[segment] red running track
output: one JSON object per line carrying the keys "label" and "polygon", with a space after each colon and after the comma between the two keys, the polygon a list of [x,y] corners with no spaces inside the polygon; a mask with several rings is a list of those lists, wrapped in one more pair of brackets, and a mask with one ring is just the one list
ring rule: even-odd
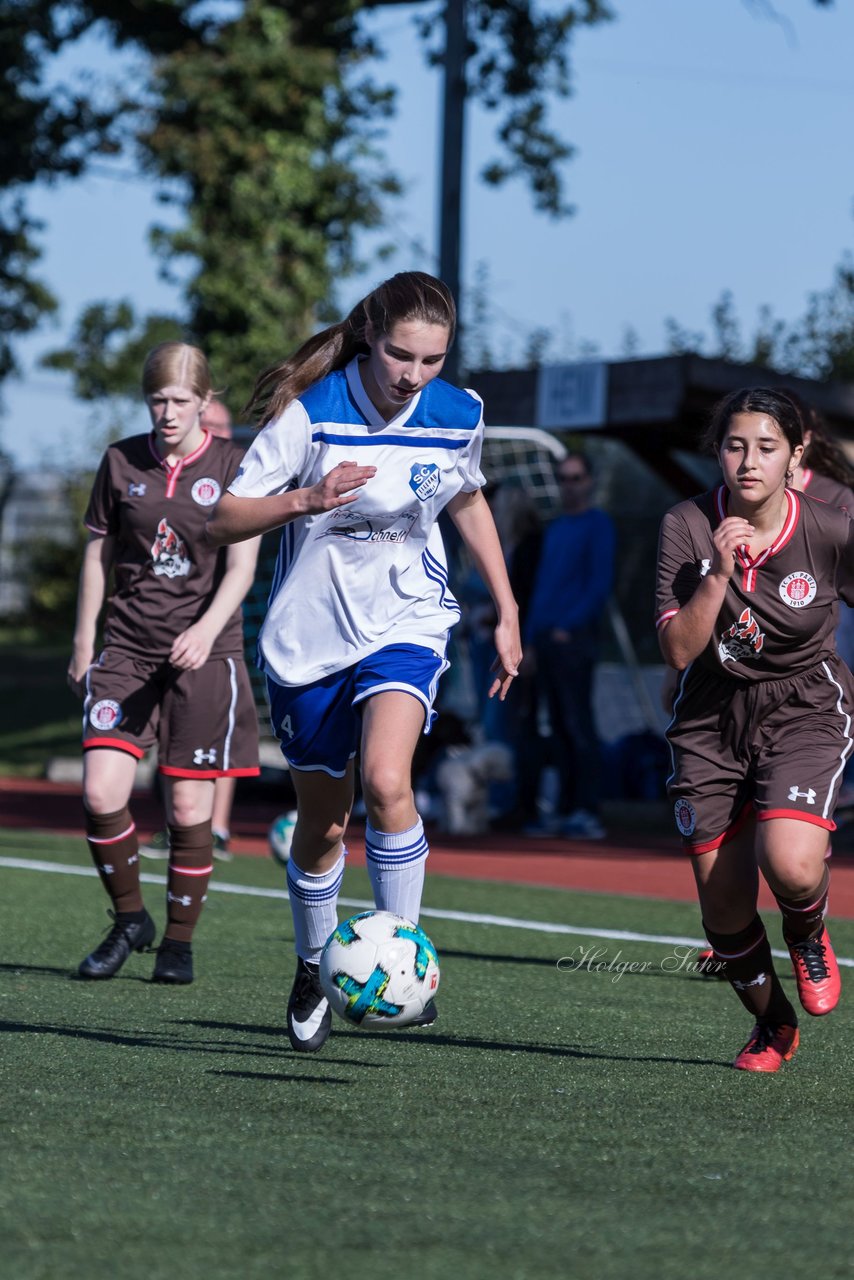
{"label": "red running track", "polygon": [[[632,819],[626,806],[620,826],[613,826],[607,839],[595,843],[557,839],[528,839],[515,834],[492,833],[488,836],[456,838],[430,832],[430,870],[437,875],[690,902],[696,901],[690,859],[681,853],[676,835],[660,834],[660,816],[646,828],[643,809]],[[0,778],[0,823],[1,827],[47,831],[77,836],[81,835],[81,804],[78,786],[26,779]],[[267,799],[256,802],[237,802],[234,806],[232,847],[237,854],[268,856],[266,831],[282,805]],[[854,857],[851,833],[846,829],[836,839],[838,849],[832,861],[831,915],[854,920]],[[138,794],[131,801],[141,835],[148,836],[162,824],[162,809],[152,795]],[[354,865],[364,865],[363,826],[353,823],[348,844]],[[759,906],[774,907],[774,900],[763,885]]]}

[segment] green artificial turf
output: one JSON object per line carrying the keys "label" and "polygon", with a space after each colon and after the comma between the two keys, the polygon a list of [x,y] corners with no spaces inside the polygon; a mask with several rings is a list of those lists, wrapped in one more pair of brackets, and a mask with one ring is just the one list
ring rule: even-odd
{"label": "green artificial turf", "polygon": [[[853,1103],[850,1000],[827,1019],[802,1019],[802,1050],[777,1076],[750,1076],[727,1066],[749,1031],[749,1020],[726,985],[695,976],[675,944],[552,933],[504,924],[422,917],[443,961],[438,1023],[428,1029],[370,1034],[337,1023],[322,1052],[303,1056],[292,1052],[282,1028],[293,963],[290,915],[283,900],[211,890],[194,949],[198,979],[186,989],[150,985],[152,956],[134,956],[110,983],[85,983],[70,976],[108,923],[102,889],[95,879],[0,866],[4,1176],[0,1200],[4,1272],[17,1280],[258,1277],[441,1278],[581,1277],[593,1280],[716,1280],[756,1268],[848,1277],[854,1260],[848,1224],[854,1183],[846,1127]],[[697,910],[689,905],[427,877],[426,908],[593,929],[698,937]],[[0,856],[88,866],[83,841],[0,831]],[[216,869],[216,882],[243,888],[284,888],[284,872],[266,860],[242,859]],[[854,922],[837,921],[832,932],[839,955],[854,956]],[[370,896],[365,872],[350,868],[343,892],[356,901]],[[147,904],[162,923],[163,887],[148,885]],[[145,864],[144,873],[162,876],[163,864]]]}
{"label": "green artificial turf", "polygon": [[65,676],[71,651],[70,642],[45,645],[24,634],[14,636],[0,631],[0,771],[4,775],[43,777],[46,759],[63,756],[79,759],[82,704],[69,690]]}

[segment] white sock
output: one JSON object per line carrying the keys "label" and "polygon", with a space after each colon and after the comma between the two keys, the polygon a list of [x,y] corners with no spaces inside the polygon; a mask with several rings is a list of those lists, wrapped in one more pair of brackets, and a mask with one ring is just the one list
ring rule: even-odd
{"label": "white sock", "polygon": [[320,874],[313,874],[302,871],[291,858],[287,865],[287,879],[295,936],[295,949],[298,956],[310,963],[318,964],[323,946],[337,925],[337,899],[344,872],[346,851],[341,856],[330,871]]}
{"label": "white sock", "polygon": [[427,856],[429,851],[420,817],[412,828],[400,833],[385,833],[376,831],[369,822],[366,829],[366,849],[367,867],[377,909],[393,912],[415,923],[419,917]]}

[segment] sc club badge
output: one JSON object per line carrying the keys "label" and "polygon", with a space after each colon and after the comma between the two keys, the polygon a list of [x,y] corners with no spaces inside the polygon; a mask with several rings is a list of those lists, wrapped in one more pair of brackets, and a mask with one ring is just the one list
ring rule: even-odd
{"label": "sc club badge", "polygon": [[411,467],[409,484],[420,501],[425,502],[434,496],[439,486],[440,478],[439,467],[435,464],[416,464]]}

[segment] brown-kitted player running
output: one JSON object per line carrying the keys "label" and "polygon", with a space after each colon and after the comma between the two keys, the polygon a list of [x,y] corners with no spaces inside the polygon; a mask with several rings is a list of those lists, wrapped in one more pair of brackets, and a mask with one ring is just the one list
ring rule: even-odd
{"label": "brown-kitted player running", "polygon": [[665,661],[682,673],[667,734],[674,762],[667,789],[675,804],[676,823],[693,863],[707,940],[756,1026],[732,1065],[748,1071],[774,1072],[795,1053],[799,1038],[797,1016],[774,971],[770,945],[757,909],[760,870],[779,904],[801,1004],[812,1015],[828,1014],[840,999],[839,972],[824,922],[829,880],[826,858],[842,774],[854,744],[854,677],[835,652],[838,599],[854,602],[854,526],[843,512],[791,489],[792,473],[803,453],[802,419],[796,403],[783,392],[761,388],[733,393],[717,406],[706,438],[721,464],[725,484],[670,510],[661,524],[657,576],[657,625]]}
{"label": "brown-kitted player running", "polygon": [[[76,627],[68,678],[72,688],[85,697],[83,725],[84,774],[83,797],[89,848],[112,904],[114,923],[105,940],[78,966],[81,978],[111,979],[131,953],[151,946],[156,929],[141,896],[137,832],[128,807],[138,761],[156,741],[164,781],[170,848],[167,894],[167,923],[154,968],[153,981],[187,984],[193,980],[191,938],[203,905],[212,865],[211,818],[216,778],[258,774],[257,720],[244,655],[240,605],[254,578],[258,538],[220,551],[205,538],[206,519],[237,472],[243,451],[202,428],[200,415],[212,396],[210,372],[203,352],[182,342],[167,342],[151,350],[143,367],[142,388],[153,431],[112,444],[102,459],[84,519],[90,533],[81,574]],[[105,617],[102,653],[95,655],[96,631],[111,572],[115,581]]]}

